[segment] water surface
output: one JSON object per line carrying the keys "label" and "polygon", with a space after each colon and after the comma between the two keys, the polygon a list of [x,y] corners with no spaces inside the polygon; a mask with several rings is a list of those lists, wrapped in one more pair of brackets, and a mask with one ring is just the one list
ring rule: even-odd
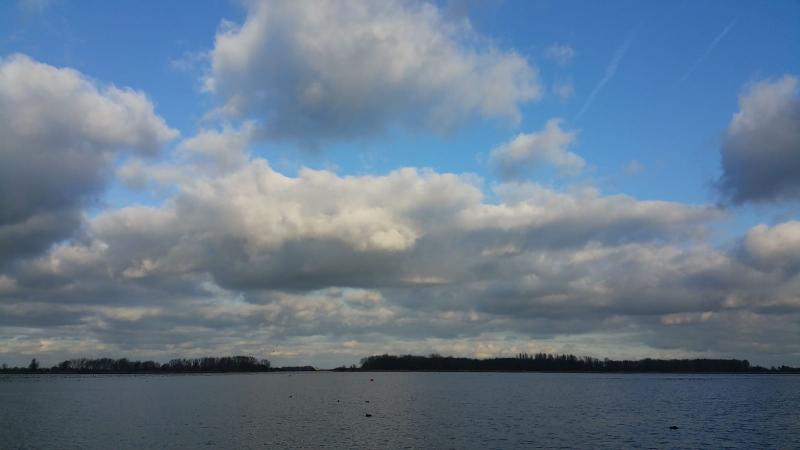
{"label": "water surface", "polygon": [[260,374],[168,375],[77,375],[0,376],[0,448],[101,448],[371,448],[497,449],[536,448],[800,448],[800,375],[707,375],[486,373],[268,373]]}

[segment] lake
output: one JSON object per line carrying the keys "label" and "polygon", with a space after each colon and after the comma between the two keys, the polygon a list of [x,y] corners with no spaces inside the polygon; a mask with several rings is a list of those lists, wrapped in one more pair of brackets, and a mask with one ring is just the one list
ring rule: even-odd
{"label": "lake", "polygon": [[315,373],[212,374],[204,375],[0,375],[0,449],[29,448],[98,449],[191,448],[301,448],[388,449],[415,448],[448,449],[575,448],[800,448],[800,375],[734,375],[494,373]]}

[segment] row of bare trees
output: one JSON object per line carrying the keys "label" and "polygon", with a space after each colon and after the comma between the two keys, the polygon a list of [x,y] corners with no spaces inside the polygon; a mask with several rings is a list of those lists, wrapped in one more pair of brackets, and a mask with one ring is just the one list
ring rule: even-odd
{"label": "row of bare trees", "polygon": [[403,370],[426,371],[449,371],[453,370],[472,371],[561,371],[596,372],[684,372],[688,373],[735,372],[754,372],[787,371],[798,370],[786,366],[776,369],[767,369],[757,366],[751,366],[748,360],[730,359],[658,359],[624,360],[599,359],[590,357],[580,357],[568,354],[551,354],[541,353],[533,354],[521,353],[515,357],[479,359],[444,356],[433,354],[426,356],[404,355],[374,355],[361,360],[361,370]]}
{"label": "row of bare trees", "polygon": [[34,358],[27,367],[16,367],[10,368],[4,364],[0,371],[13,372],[89,373],[177,373],[200,372],[260,372],[273,370],[268,359],[257,359],[251,356],[227,356],[225,357],[208,357],[185,359],[174,359],[164,364],[149,360],[145,361],[131,360],[124,358],[117,359],[111,358],[78,358],[66,360],[50,368],[41,368],[38,360]]}

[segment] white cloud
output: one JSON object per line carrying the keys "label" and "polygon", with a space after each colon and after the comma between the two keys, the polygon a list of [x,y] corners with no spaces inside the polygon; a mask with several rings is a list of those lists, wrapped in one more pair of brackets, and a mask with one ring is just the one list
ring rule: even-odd
{"label": "white cloud", "polygon": [[576,133],[562,130],[560,119],[551,119],[546,124],[544,129],[540,132],[517,135],[514,139],[493,149],[490,157],[493,164],[504,178],[514,178],[523,175],[532,168],[543,163],[551,164],[564,174],[575,174],[581,171],[585,166],[585,161],[578,155],[567,150],[575,139]]}
{"label": "white cloud", "polygon": [[761,202],[800,198],[800,97],[797,77],[787,75],[779,79],[760,81],[749,86],[739,98],[739,110],[733,117],[725,134],[721,150],[723,172],[719,180],[720,190],[727,199],[736,204],[747,202]]}
{"label": "white cloud", "polygon": [[152,103],[141,92],[109,86],[101,87],[74,70],[55,67],[34,61],[23,54],[0,59],[0,192],[0,247],[4,248],[2,259],[13,256],[33,253],[70,234],[81,221],[81,209],[104,185],[114,157],[125,151],[144,156],[155,156],[163,143],[177,136],[154,112]]}
{"label": "white cloud", "polygon": [[743,241],[743,247],[748,257],[757,264],[769,268],[785,268],[796,269],[800,268],[800,221],[788,221],[771,227],[762,224],[754,227],[747,233]]}
{"label": "white cloud", "polygon": [[642,201],[625,195],[603,196],[594,188],[577,189],[570,192],[559,192],[531,183],[510,183],[495,187],[496,195],[503,201],[498,204],[477,204],[461,215],[463,227],[468,229],[527,230],[531,234],[525,238],[528,247],[538,240],[542,246],[581,245],[591,240],[618,242],[643,240],[677,234],[683,238],[700,235],[697,224],[719,218],[719,210],[706,207],[696,207],[661,201]]}
{"label": "white cloud", "polygon": [[[27,330],[0,350],[16,355],[81,331],[80,352],[101,347],[128,354],[155,357],[249,351],[279,358],[331,358],[329,365],[352,361],[374,351],[415,351],[432,346],[446,353],[464,351],[453,342],[473,342],[486,355],[522,346],[557,348],[563,342],[583,342],[569,351],[586,352],[592,339],[620,339],[639,355],[702,352],[752,357],[754,344],[783,356],[792,350],[787,338],[798,324],[772,311],[800,311],[796,293],[800,283],[791,261],[796,223],[752,229],[737,250],[729,253],[703,244],[707,223],[721,216],[715,208],[603,195],[593,188],[559,192],[532,183],[498,185],[489,202],[475,178],[407,168],[375,176],[340,176],[328,171],[303,170],[293,178],[277,172],[259,158],[224,172],[197,172],[173,178],[174,194],[161,206],[139,206],[108,210],[87,221],[84,235],[72,242],[60,244],[45,255],[4,270],[0,292],[0,325]],[[766,322],[777,316],[773,329],[743,333],[739,326]],[[57,355],[68,351],[46,344]]]}
{"label": "white cloud", "polygon": [[[628,356],[702,354],[780,358],[800,352],[796,339],[800,306],[800,223],[754,226],[732,252],[705,244],[708,223],[722,216],[717,208],[602,194],[595,188],[556,190],[533,183],[503,183],[486,193],[478,177],[405,167],[382,175],[342,176],[331,171],[303,169],[295,176],[283,175],[248,151],[258,125],[254,122],[203,130],[179,143],[171,163],[145,161],[176,135],[154,112],[150,101],[140,92],[101,86],[70,69],[59,69],[18,56],[0,62],[0,241],[7,264],[0,266],[0,355],[20,358],[33,352],[52,357],[106,353],[162,358],[219,353],[250,353],[334,365],[378,351],[405,353],[425,350],[480,356],[542,350],[590,353],[599,342]],[[756,137],[784,161],[792,160],[780,142],[793,142],[792,102],[783,99],[797,81],[784,79],[751,88],[725,139]],[[562,130],[559,120],[550,120],[542,131],[520,135],[494,150],[491,162],[508,177],[545,163],[572,174],[586,165],[570,148],[577,132]],[[165,202],[156,206],[127,206],[84,217],[83,209],[100,190],[122,151],[135,158],[117,172],[130,184],[165,186]],[[344,18],[324,4],[318,12],[327,20],[383,24],[372,31],[385,29],[383,10],[414,16],[441,21],[431,5],[352,3],[365,17]],[[302,4],[252,4],[250,20],[280,23],[289,16],[303,24],[323,19],[288,14],[313,14]],[[318,42],[316,37],[284,30],[295,45]],[[237,40],[248,33],[248,24],[220,34]],[[381,111],[381,124],[402,123],[394,112]],[[468,59],[481,53],[456,45],[455,54]],[[279,20],[258,18],[266,11],[279,11]],[[62,240],[80,227],[81,232],[68,241]]]}
{"label": "white cloud", "polygon": [[[29,266],[28,285],[44,276],[52,279],[70,280],[88,276],[124,281],[210,273],[217,282],[233,290],[248,286],[269,289],[289,286],[305,290],[336,286],[440,285],[470,277],[460,270],[486,257],[526,252],[534,248],[579,248],[588,242],[616,244],[698,236],[705,222],[719,216],[713,209],[684,206],[667,202],[644,202],[622,196],[603,197],[595,189],[561,193],[531,184],[499,185],[496,194],[501,203],[485,203],[481,189],[470,177],[404,168],[382,176],[341,177],[327,171],[303,170],[295,177],[284,177],[258,158],[236,171],[221,175],[214,173],[175,177],[177,193],[161,207],[135,206],[102,212],[90,221],[80,243],[59,246]],[[495,248],[514,249],[495,253]]]}
{"label": "white cloud", "polygon": [[213,170],[228,171],[243,167],[249,159],[249,146],[255,132],[255,125],[251,122],[247,122],[237,129],[225,125],[221,130],[207,129],[202,130],[195,135],[182,141],[178,147],[178,151],[189,157],[200,159],[196,163],[208,166]]}
{"label": "white cloud", "polygon": [[[77,244],[59,246],[32,264],[22,278],[29,287],[50,278],[49,284],[84,278],[110,279],[118,283],[208,274],[228,289],[314,289],[335,286],[437,286],[472,278],[464,269],[485,259],[543,248],[575,248],[593,242],[611,245],[698,234],[703,223],[718,216],[714,210],[687,207],[667,202],[641,202],[625,196],[604,197],[591,190],[563,194],[534,185],[505,185],[498,188],[499,204],[485,203],[480,189],[471,178],[405,168],[382,176],[340,177],[328,171],[302,170],[296,178],[275,173],[263,160],[254,160],[234,173],[176,177],[178,192],[161,207],[134,206],[103,212],[89,222],[86,236]],[[513,248],[511,252],[492,252],[493,248]]]}
{"label": "white cloud", "polygon": [[255,118],[264,122],[268,135],[313,144],[325,139],[348,138],[374,135],[394,126],[447,132],[477,117],[499,118],[517,122],[520,118],[519,104],[540,98],[541,90],[536,71],[524,58],[512,51],[502,51],[476,34],[465,20],[457,22],[447,21],[436,7],[430,3],[340,1],[265,1],[247,1],[247,17],[241,26],[228,24],[218,32],[211,55],[211,69],[205,81],[206,89],[216,94],[224,103],[221,111],[225,114]]}

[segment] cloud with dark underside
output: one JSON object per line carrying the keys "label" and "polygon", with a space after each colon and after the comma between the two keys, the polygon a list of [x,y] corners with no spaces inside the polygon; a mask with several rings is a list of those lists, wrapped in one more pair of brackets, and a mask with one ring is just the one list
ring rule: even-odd
{"label": "cloud with dark underside", "polygon": [[329,140],[375,136],[392,127],[448,132],[479,118],[498,119],[515,123],[521,119],[520,105],[538,99],[542,93],[537,71],[524,57],[513,51],[500,49],[474,31],[466,19],[451,21],[433,4],[396,1],[368,2],[350,0],[342,2],[296,1],[247,1],[247,16],[241,25],[226,24],[217,34],[210,56],[210,68],[204,80],[205,88],[222,102],[217,114],[228,117],[247,117],[259,120],[266,135],[308,145],[314,145]]}
{"label": "cloud with dark underside", "polygon": [[0,59],[0,201],[0,263],[21,256],[34,254],[69,236],[82,223],[82,211],[102,190],[110,174],[112,159],[124,152],[142,155],[156,155],[162,144],[178,134],[154,113],[152,104],[143,93],[111,86],[100,86],[74,70],[58,68],[37,62],[22,54]]}
{"label": "cloud with dark underside", "polygon": [[798,91],[798,77],[787,75],[780,78],[764,80],[749,85],[739,98],[739,111],[735,113],[724,135],[720,149],[722,174],[717,181],[718,190],[726,202],[741,204],[749,202],[759,203],[800,199],[800,95]]}
{"label": "cloud with dark underside", "polygon": [[[52,333],[79,328],[89,342],[156,355],[168,354],[171,345],[195,343],[191,350],[253,348],[264,342],[307,357],[333,351],[340,356],[369,351],[394,340],[410,345],[435,345],[436,352],[452,348],[452,339],[489,343],[501,333],[511,340],[497,351],[556,336],[612,336],[623,331],[660,347],[681,343],[679,330],[695,333],[711,323],[718,339],[749,321],[763,321],[781,311],[780,329],[753,336],[778,352],[789,347],[768,339],[792,332],[791,312],[800,310],[793,293],[799,286],[791,254],[780,250],[794,245],[795,225],[754,228],[736,251],[728,252],[701,243],[709,222],[721,217],[715,208],[603,195],[592,189],[561,192],[530,183],[510,183],[494,187],[496,201],[487,202],[481,185],[472,177],[410,169],[372,176],[340,176],[328,171],[303,170],[295,177],[280,174],[259,158],[228,172],[177,178],[176,193],[160,206],[134,206],[107,210],[88,221],[84,235],[8,271],[0,289],[6,327],[48,327]],[[753,347],[738,339],[737,344],[705,341],[709,347],[748,352]]]}
{"label": "cloud with dark underside", "polygon": [[584,159],[569,150],[576,138],[577,132],[563,130],[561,119],[550,119],[546,124],[543,130],[531,133],[520,133],[509,141],[500,145],[493,149],[490,155],[490,161],[495,171],[505,180],[515,179],[523,177],[541,166],[547,165],[555,167],[562,175],[577,175],[586,165]]}
{"label": "cloud with dark underside", "polygon": [[[502,180],[489,185],[475,175],[408,167],[367,176],[303,168],[291,176],[276,170],[251,147],[264,134],[305,143],[374,135],[395,126],[440,132],[464,125],[475,117],[516,121],[523,103],[537,99],[540,88],[535,69],[520,55],[491,46],[464,23],[443,18],[432,3],[351,2],[346,14],[327,3],[249,2],[244,24],[223,27],[217,35],[205,84],[231,122],[209,123],[176,144],[167,158],[152,158],[177,133],[166,125],[143,93],[100,84],[79,73],[17,56],[0,61],[0,286],[0,356],[16,361],[105,354],[157,359],[225,353],[253,353],[284,362],[339,364],[376,352],[434,352],[480,356],[541,351],[593,351],[595,356],[733,356],[795,364],[800,330],[800,226],[794,221],[752,227],[732,244],[717,246],[707,237],[724,212],[717,207],[612,195],[587,185],[558,189],[520,180],[544,164],[573,175],[587,164],[574,147],[578,133],[557,120],[496,145],[490,161]],[[791,198],[796,187],[792,155],[796,155],[797,80],[787,77],[754,84],[745,91],[724,140],[722,190],[737,202]],[[114,175],[130,188],[159,188],[159,204],[110,207],[89,215],[86,211]],[[624,42],[609,65],[609,80],[631,41]]]}

